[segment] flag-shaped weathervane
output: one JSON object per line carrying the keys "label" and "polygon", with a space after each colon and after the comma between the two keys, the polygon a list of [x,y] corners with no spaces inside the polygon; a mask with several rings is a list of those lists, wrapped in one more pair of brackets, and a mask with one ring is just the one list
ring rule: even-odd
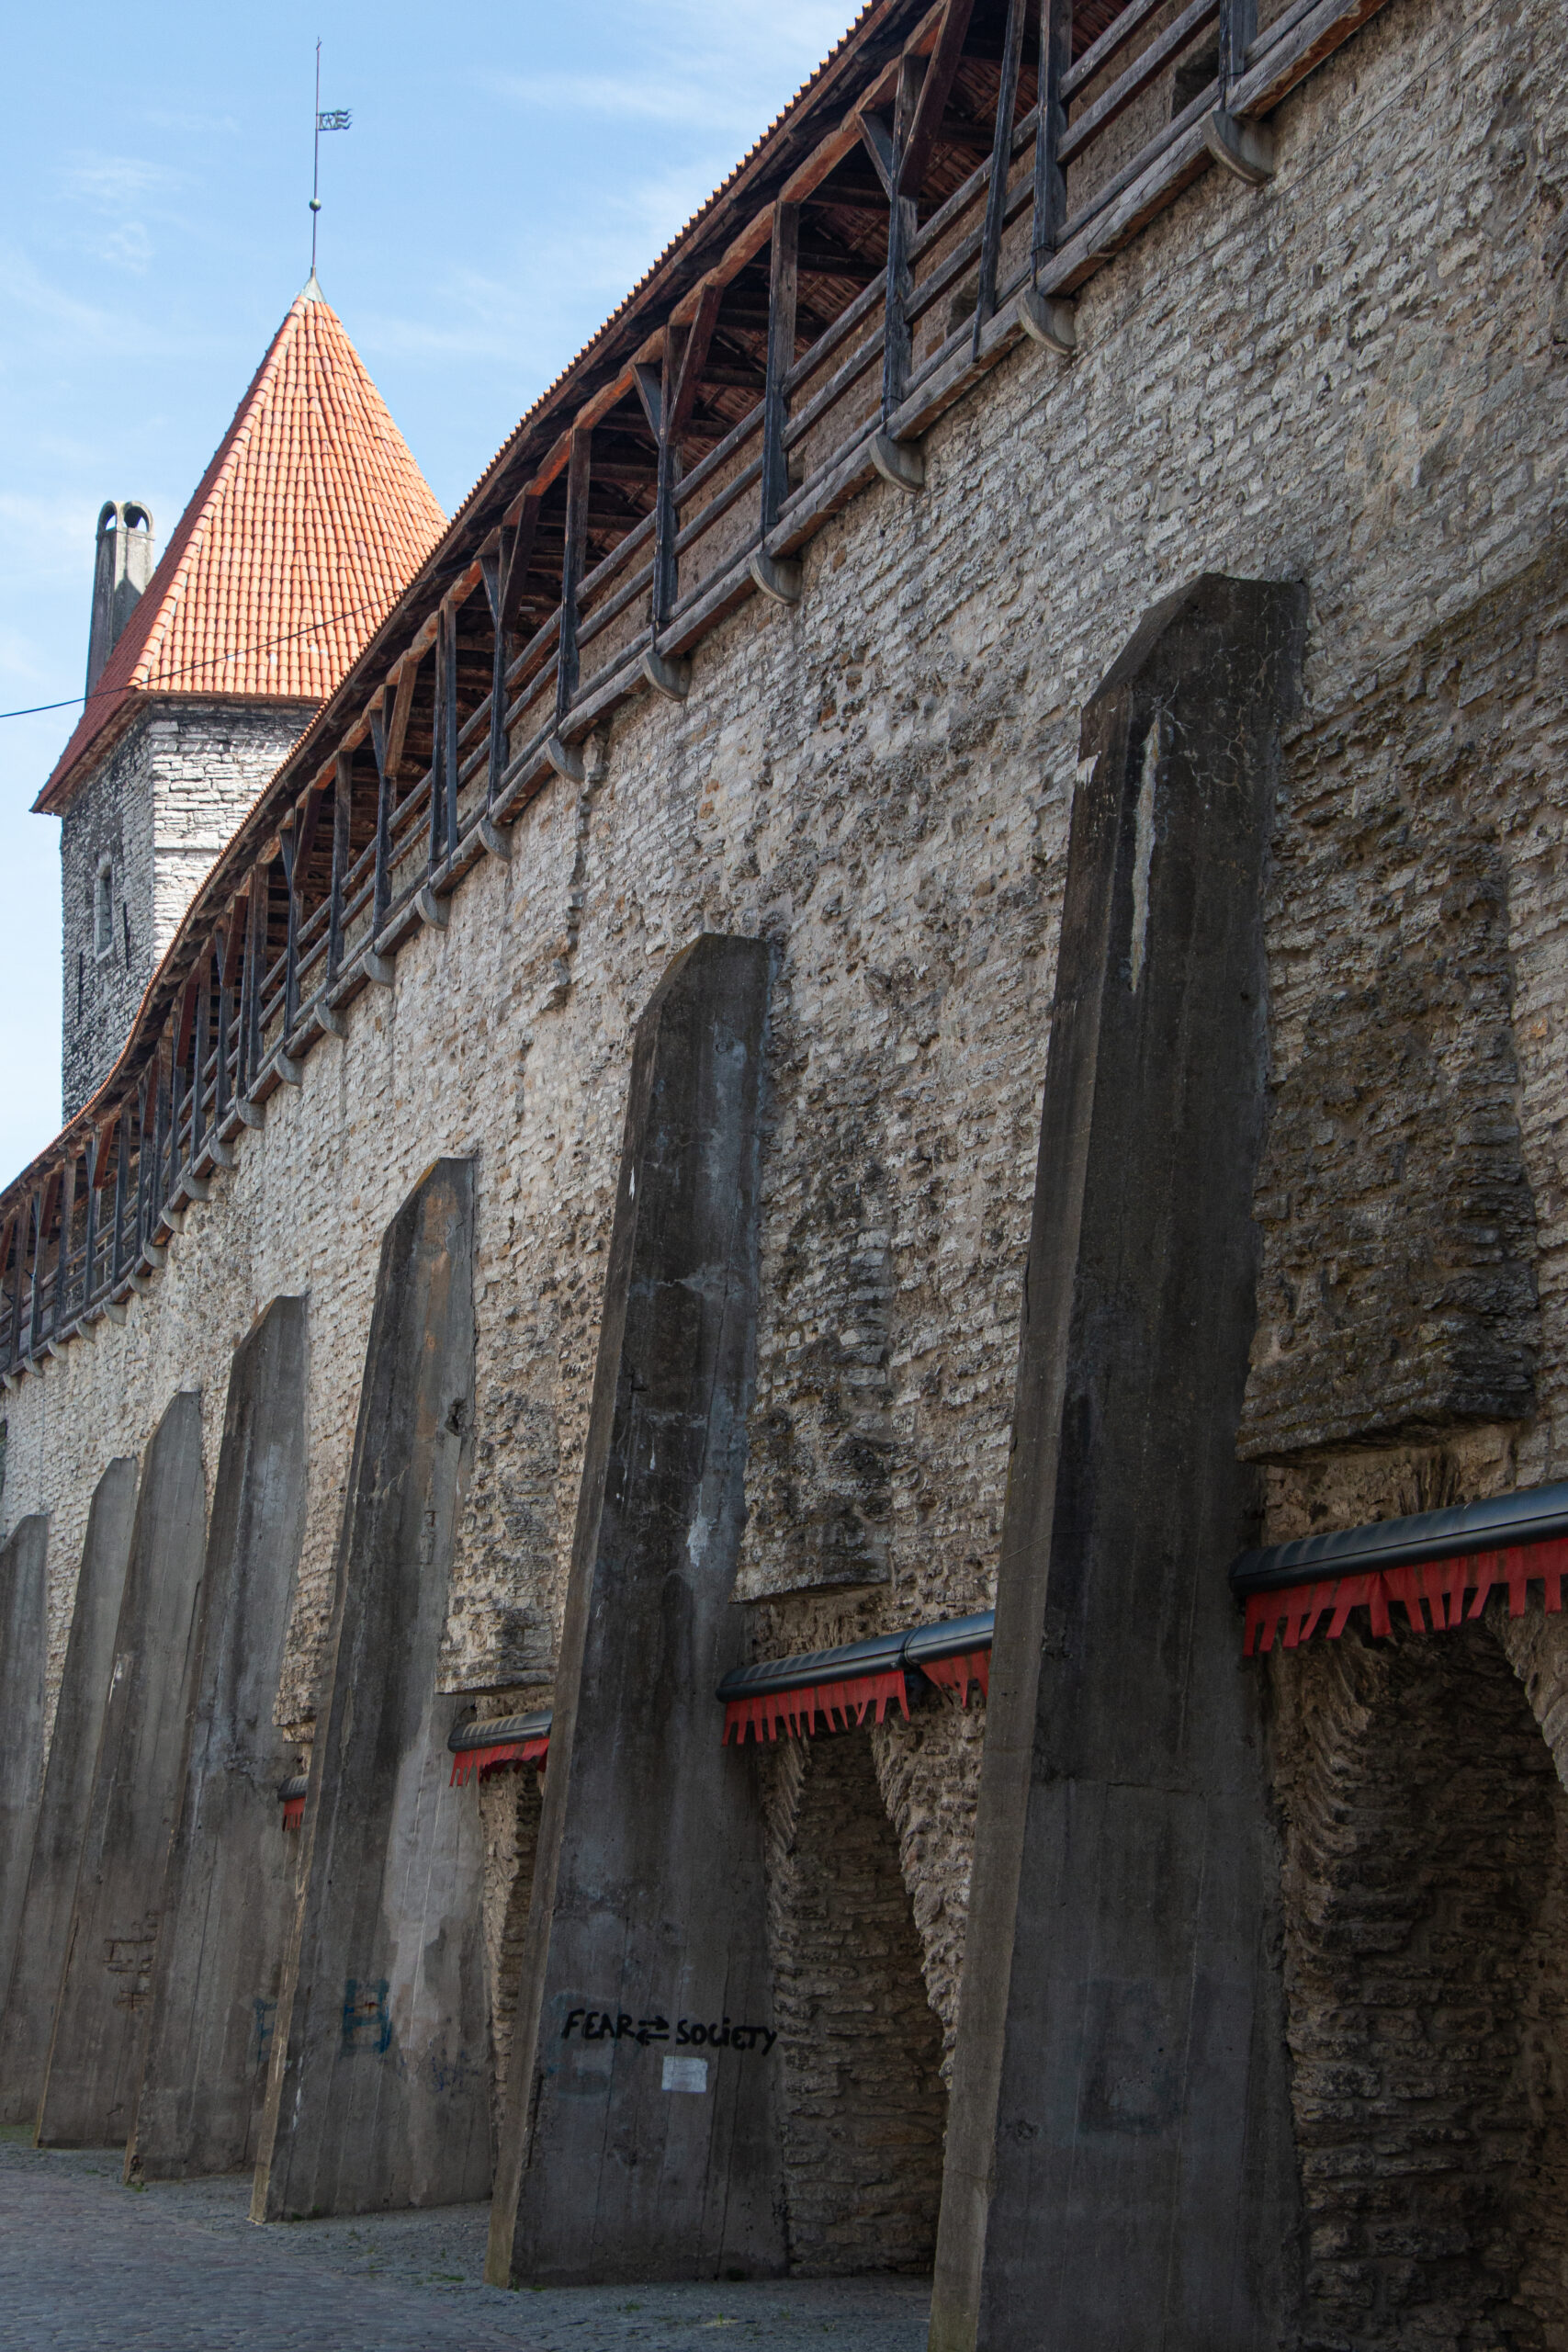
{"label": "flag-shaped weathervane", "polygon": [[352,127],[352,110],[348,108],[321,109],[320,103],[321,43],[319,39],[316,47],[314,137],[312,194],[310,204],[312,218],[311,279],[315,278],[316,260],[317,221],[321,207],[319,193],[319,159],[320,137],[324,132],[346,130]]}

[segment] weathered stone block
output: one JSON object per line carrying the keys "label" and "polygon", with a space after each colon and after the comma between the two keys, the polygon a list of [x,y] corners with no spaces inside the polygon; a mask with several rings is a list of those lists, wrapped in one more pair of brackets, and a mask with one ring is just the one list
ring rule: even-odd
{"label": "weathered stone block", "polygon": [[272,1718],[303,1528],[307,1466],[303,1414],[307,1349],[307,1300],[277,1298],[233,1354],[198,1612],[193,1712],[179,1815],[171,1847],[152,1975],[145,2067],[126,2157],[128,2179],[235,2171],[254,2158],[285,1951],[293,1924],[295,1840],[284,1835],[276,1788],[291,1769],[292,1750]]}
{"label": "weathered stone block", "polygon": [[144,2049],[149,1975],[159,1923],[158,1908],[178,1797],[190,1706],[194,1625],[204,1548],[205,1498],[199,1395],[181,1391],[168,1405],[144,1459],[115,1644],[115,1656],[78,1873],[68,1951],[60,1990],[39,2128],[40,2145],[123,2145],[130,2132]]}
{"label": "weathered stone block", "polygon": [[1296,2192],[1278,1948],[1278,1864],[1267,1799],[1257,1686],[1243,1669],[1224,1568],[1257,1516],[1257,1480],[1234,1452],[1255,1309],[1257,1230],[1250,1216],[1266,1069],[1262,896],[1281,721],[1295,704],[1306,598],[1298,587],[1207,576],[1152,609],[1085,710],[1080,750],[1094,763],[1075,801],[1043,1120],[931,2330],[939,2352],[1029,2352],[1158,2344],[1170,2352],[1257,2352],[1288,2324]]}
{"label": "weathered stone block", "polygon": [[72,1912],[110,1679],[137,1493],[138,1465],[130,1456],[110,1461],[94,1490],[77,1577],[71,1627],[6,2003],[0,2020],[0,2124],[35,2123],[44,2083],[56,1999],[68,1946]]}
{"label": "weathered stone block", "polygon": [[474,1409],[473,1179],[469,1161],[443,1159],[425,1175],[384,1237],[338,1558],[329,1699],[314,1739],[304,1826],[300,1903],[283,1975],[253,2202],[256,2221],[477,2199],[489,2188],[491,2161],[482,1920],[483,1839],[471,1793],[451,1788],[446,1737],[460,1702],[436,1694],[435,1669],[446,1607],[452,1539]]}
{"label": "weathered stone block", "polygon": [[730,1601],[744,1504],[744,1458],[755,1346],[759,1129],[771,956],[765,942],[705,935],[674,959],[637,1026],[555,1703],[555,1714],[497,2177],[487,2274],[494,2284],[775,2273],[785,2262],[759,1792],[753,1758],[722,1744],[716,1683],[744,1654],[744,1615]]}

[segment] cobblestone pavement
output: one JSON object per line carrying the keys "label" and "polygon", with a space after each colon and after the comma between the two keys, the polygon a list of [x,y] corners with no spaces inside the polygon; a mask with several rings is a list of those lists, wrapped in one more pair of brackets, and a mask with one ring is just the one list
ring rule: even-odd
{"label": "cobblestone pavement", "polygon": [[707,2352],[758,2344],[784,2352],[924,2352],[929,2284],[900,2278],[502,2292],[481,2283],[488,2207],[473,2206],[255,2228],[248,2222],[249,2176],[127,2190],[116,2153],[32,2151],[22,2133],[0,2132],[0,2348],[11,2352],[107,2352],[150,2346],[167,2352],[617,2352],[653,2346],[660,2352]]}

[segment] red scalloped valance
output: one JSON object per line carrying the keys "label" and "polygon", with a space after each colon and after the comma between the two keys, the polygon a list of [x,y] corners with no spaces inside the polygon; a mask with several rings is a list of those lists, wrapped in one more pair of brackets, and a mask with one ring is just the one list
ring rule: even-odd
{"label": "red scalloped valance", "polygon": [[541,1736],[509,1740],[460,1751],[454,1756],[449,1785],[463,1786],[477,1774],[481,1781],[492,1772],[510,1765],[543,1764],[549,1747],[548,1732]]}
{"label": "red scalloped valance", "polygon": [[899,1668],[830,1682],[743,1695],[726,1702],[724,1745],[736,1731],[742,1746],[750,1729],[760,1745],[763,1737],[775,1740],[782,1725],[786,1736],[807,1737],[813,1735],[817,1714],[824,1715],[828,1728],[849,1729],[852,1712],[856,1725],[864,1724],[868,1712],[874,1707],[874,1722],[882,1724],[889,1702],[896,1700],[907,1718],[909,1713],[905,1670]]}
{"label": "red scalloped valance", "polygon": [[1568,1573],[1568,1539],[1554,1538],[1538,1543],[1321,1579],[1247,1597],[1245,1654],[1249,1657],[1271,1649],[1277,1629],[1283,1625],[1282,1647],[1292,1650],[1323,1626],[1329,1639],[1340,1638],[1353,1611],[1367,1607],[1373,1636],[1393,1632],[1393,1610],[1402,1609],[1414,1631],[1447,1630],[1481,1616],[1492,1589],[1502,1585],[1508,1590],[1510,1617],[1524,1615],[1529,1583],[1541,1582],[1546,1612],[1561,1612],[1562,1577]]}

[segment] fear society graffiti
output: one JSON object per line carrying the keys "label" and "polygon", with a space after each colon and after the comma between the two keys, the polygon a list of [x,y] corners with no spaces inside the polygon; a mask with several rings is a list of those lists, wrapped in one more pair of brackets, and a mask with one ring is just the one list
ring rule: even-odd
{"label": "fear society graffiti", "polygon": [[[579,2007],[569,2010],[560,2038],[568,2041],[577,2032],[584,2041],[629,2039],[642,2046],[671,2041],[671,2023],[661,2014],[637,2019],[625,2013]],[[706,2024],[682,2018],[677,2021],[673,2038],[677,2045],[728,2047],[742,2052],[760,2051],[766,2056],[777,2038],[776,2031],[761,2025],[733,2025],[727,2017],[717,2022]]]}

